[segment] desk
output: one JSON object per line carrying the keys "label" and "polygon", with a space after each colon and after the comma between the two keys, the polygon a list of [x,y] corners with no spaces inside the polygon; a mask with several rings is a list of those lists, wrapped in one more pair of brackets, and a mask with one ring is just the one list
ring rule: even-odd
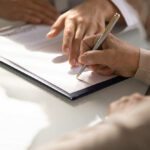
{"label": "desk", "polygon": [[[87,125],[98,116],[103,119],[106,114],[108,107],[111,102],[116,100],[123,96],[132,94],[133,93],[138,92],[144,95],[148,87],[148,85],[134,79],[129,79],[94,93],[87,96],[81,98],[76,101],[72,102],[60,95],[50,90],[45,90],[40,87],[38,87],[19,77],[18,76],[7,71],[0,67],[0,84],[6,91],[9,97],[17,99],[21,101],[31,101],[38,104],[43,107],[49,119],[50,125],[46,128],[41,131],[35,138],[31,147],[33,147],[41,144],[61,136],[69,132]],[[138,46],[143,46],[144,48],[148,48],[148,43],[144,39],[143,35],[138,36],[133,34],[129,35],[125,34],[121,38],[129,40],[129,42]],[[134,30],[135,34],[138,32]],[[129,39],[130,36],[130,41]]]}

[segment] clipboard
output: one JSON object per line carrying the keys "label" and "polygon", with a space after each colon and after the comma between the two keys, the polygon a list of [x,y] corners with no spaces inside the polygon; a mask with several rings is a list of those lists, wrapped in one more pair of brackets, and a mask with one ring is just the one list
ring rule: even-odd
{"label": "clipboard", "polygon": [[[50,54],[48,54],[44,52],[40,52],[36,51],[37,47],[28,39],[32,34],[41,35],[41,38],[38,43],[44,47],[46,46],[48,41],[49,45],[48,47],[54,45],[61,45],[60,41],[61,35],[55,39],[51,41],[47,39],[41,42],[41,41],[45,36],[49,29],[49,27],[47,26],[31,25],[27,25],[27,27],[23,26],[23,29],[18,28],[18,31],[9,31],[11,32],[6,34],[8,35],[3,35],[0,40],[0,44],[3,45],[5,50],[1,50],[0,55],[1,55],[0,59],[0,63],[4,68],[8,68],[11,70],[13,70],[21,75],[22,75],[27,78],[29,78],[48,88],[53,90],[57,92],[71,100],[74,100],[81,97],[102,89],[112,85],[121,81],[125,80],[125,78],[121,77],[117,77],[115,76],[106,78],[105,80],[105,77],[99,77],[98,75],[94,74],[94,75],[97,79],[94,78],[93,82],[88,85],[85,84],[87,83],[79,83],[75,81],[72,83],[74,84],[70,86],[70,85],[73,78],[73,80],[78,80],[74,77],[76,76],[70,75],[66,76],[66,78],[71,76],[70,80],[67,82],[71,82],[70,83],[65,86],[69,86],[70,87],[63,87],[62,84],[63,78],[59,80],[61,83],[57,83],[57,81],[53,82],[53,81],[55,75],[54,73],[53,78],[53,79],[49,80],[45,74],[47,73],[39,74],[43,71],[42,68],[43,67],[48,64],[49,65],[50,61],[43,64],[44,58],[50,57]],[[24,61],[24,55],[27,55],[27,61],[33,61],[36,54],[38,53],[37,58],[40,58],[40,55],[43,55],[43,61],[41,61],[42,65],[40,66],[41,72],[35,72],[38,71],[33,69],[37,67],[37,66],[30,68],[29,65],[24,63],[26,60]],[[55,74],[59,74],[66,71],[63,68],[60,72],[58,70],[62,67],[66,66],[66,70],[69,68],[69,63],[67,66],[66,62],[60,66],[59,65],[60,64],[52,64],[50,65],[55,65],[56,67],[49,69],[49,66],[46,66],[46,71],[48,68],[50,71],[53,69],[55,70],[51,72],[53,72],[57,71],[59,72]],[[24,40],[29,40],[30,45],[28,45],[24,45],[20,39],[24,36],[27,38]],[[1,42],[7,42],[11,44],[9,45],[8,43],[8,47]],[[15,52],[17,53],[13,53],[15,47],[18,47],[18,51]],[[32,46],[36,49],[32,50],[28,47],[32,45]],[[28,55],[33,57],[33,60],[31,59],[28,60]],[[68,88],[74,88],[75,85],[76,87],[73,91]],[[12,59],[12,55],[18,55],[18,57],[16,56]],[[52,58],[53,57],[59,54],[52,54]],[[15,60],[20,58],[20,56],[23,58],[17,61]],[[48,76],[52,76],[52,73],[49,73]],[[91,74],[91,72],[87,72],[87,74]],[[58,65],[60,68],[56,69]],[[32,62],[28,64],[33,65],[32,64]],[[36,65],[36,62],[34,62],[34,65]],[[69,91],[69,92],[66,90],[67,88]],[[99,79],[101,79],[102,78],[101,82]],[[28,35],[27,37],[25,36]],[[23,60],[24,62],[22,63]],[[87,77],[82,77],[85,78]],[[37,60],[38,63],[38,59]]]}
{"label": "clipboard", "polygon": [[112,85],[117,83],[126,79],[126,78],[119,76],[114,78],[97,84],[92,86],[79,91],[77,91],[73,93],[69,93],[60,88],[53,84],[41,78],[35,74],[31,72],[9,60],[3,57],[0,57],[0,66],[10,71],[11,70],[17,72],[15,73],[20,73],[17,75],[22,75],[26,78],[30,78],[30,79],[35,81],[42,85],[47,87],[48,88],[52,89],[54,91],[59,93],[67,98],[71,100],[75,100],[83,96],[85,96],[89,94],[97,91]]}

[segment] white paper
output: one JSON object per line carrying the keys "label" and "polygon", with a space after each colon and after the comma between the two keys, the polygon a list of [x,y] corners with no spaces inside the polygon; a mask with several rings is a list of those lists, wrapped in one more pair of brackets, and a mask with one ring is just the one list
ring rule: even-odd
{"label": "white paper", "polygon": [[71,69],[69,64],[68,62],[68,58],[67,56],[62,54],[61,45],[62,47],[62,37],[61,35],[53,39],[46,39],[46,37],[45,37],[48,32],[50,28],[46,26],[38,26],[28,25],[16,30],[12,31],[5,36],[1,36],[0,39],[0,55],[11,60],[16,63],[19,64],[28,70],[36,74],[47,81],[53,84],[69,93],[73,93],[96,84],[107,80],[114,77],[104,77],[92,72],[93,71],[87,70],[85,71],[80,78],[82,80],[77,80],[76,78],[76,74],[78,73],[80,68]]}
{"label": "white paper", "polygon": [[39,131],[48,126],[48,120],[46,115],[42,109],[36,104],[29,102],[22,101],[10,98],[7,96],[3,89],[0,88],[0,150],[27,150],[32,142],[32,141]]}

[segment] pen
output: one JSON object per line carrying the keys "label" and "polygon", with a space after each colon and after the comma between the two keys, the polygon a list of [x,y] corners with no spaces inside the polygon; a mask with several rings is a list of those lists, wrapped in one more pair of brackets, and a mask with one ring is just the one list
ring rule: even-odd
{"label": "pen", "polygon": [[[97,50],[107,37],[108,35],[112,30],[116,24],[120,17],[120,14],[116,13],[114,14],[116,15],[114,15],[109,23],[106,28],[104,32],[100,37],[96,43],[92,50]],[[86,68],[86,65],[83,65],[80,70],[78,74],[77,75],[77,79],[79,77]]]}

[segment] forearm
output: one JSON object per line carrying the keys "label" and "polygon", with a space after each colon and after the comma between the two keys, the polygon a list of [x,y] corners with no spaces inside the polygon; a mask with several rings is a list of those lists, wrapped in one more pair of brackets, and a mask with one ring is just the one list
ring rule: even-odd
{"label": "forearm", "polygon": [[[124,135],[123,134],[122,130],[119,124],[119,126],[114,122],[110,121],[106,121],[93,127],[87,128],[71,134],[60,139],[50,143],[35,150],[68,150],[111,150],[120,149],[118,148],[122,145],[119,145],[120,140],[117,139],[120,139],[120,135]],[[121,149],[124,150],[126,149]],[[132,148],[131,150],[133,150]]]}
{"label": "forearm", "polygon": [[97,137],[94,138],[97,139],[97,143],[95,143],[95,145],[94,149],[103,150],[149,150],[150,148],[150,142],[149,144],[150,138],[150,133],[149,135],[150,127],[150,117],[149,115],[150,111],[149,106],[150,108],[150,101],[148,100],[146,101],[138,104],[136,108],[125,113],[123,113],[115,115],[110,116],[110,118],[103,124],[99,125],[99,129],[94,133],[97,133]]}
{"label": "forearm", "polygon": [[64,137],[59,140],[56,141],[46,145],[36,150],[89,150],[140,150],[149,150],[150,144],[149,145],[150,135],[149,133],[150,129],[150,118],[149,114],[150,112],[149,105],[150,107],[150,102],[147,103],[144,103],[144,105],[138,105],[136,109],[135,108],[133,112],[130,112],[125,114],[113,115],[109,117],[109,119],[92,127],[81,130],[77,132]]}

